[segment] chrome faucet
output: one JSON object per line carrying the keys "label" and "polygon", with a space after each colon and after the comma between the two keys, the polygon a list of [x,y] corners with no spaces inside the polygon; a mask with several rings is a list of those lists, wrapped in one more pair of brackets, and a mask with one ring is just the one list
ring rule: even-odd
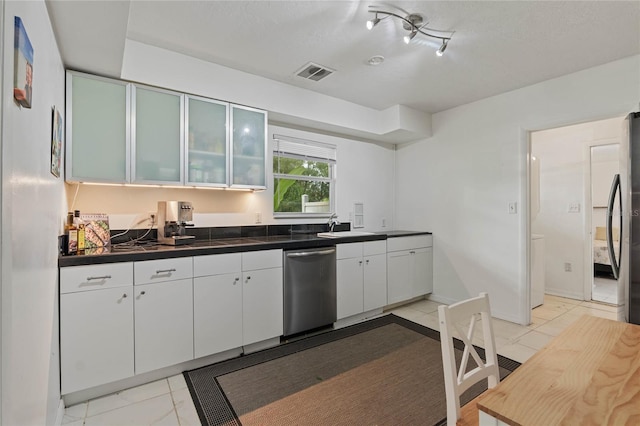
{"label": "chrome faucet", "polygon": [[341,223],[337,220],[337,216],[338,217],[336,213],[332,213],[327,224],[329,227],[330,232],[334,232],[335,225],[339,225]]}

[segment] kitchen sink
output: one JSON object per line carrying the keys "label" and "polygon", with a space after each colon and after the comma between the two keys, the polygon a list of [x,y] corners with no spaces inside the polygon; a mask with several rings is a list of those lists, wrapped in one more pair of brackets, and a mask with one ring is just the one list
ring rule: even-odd
{"label": "kitchen sink", "polygon": [[352,237],[361,236],[374,235],[374,232],[356,231],[340,231],[336,232],[322,232],[317,234],[318,237],[329,238]]}

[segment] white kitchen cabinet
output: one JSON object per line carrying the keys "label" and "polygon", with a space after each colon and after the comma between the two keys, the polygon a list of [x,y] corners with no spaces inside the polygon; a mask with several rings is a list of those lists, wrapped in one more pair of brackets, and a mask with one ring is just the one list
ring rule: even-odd
{"label": "white kitchen cabinet", "polygon": [[67,107],[66,180],[77,182],[96,182],[228,187],[255,189],[266,189],[267,152],[267,111],[148,86],[69,71],[67,75]]}
{"label": "white kitchen cabinet", "polygon": [[226,186],[228,182],[229,139],[228,135],[229,107],[227,103],[219,102],[204,98],[188,95],[185,99],[185,122],[187,146],[186,155],[186,181],[188,185],[207,186]]}
{"label": "white kitchen cabinet", "polygon": [[134,372],[133,299],[133,285],[129,286],[64,294],[60,298],[60,336],[61,392],[66,394],[133,376]]}
{"label": "white kitchen cabinet", "polygon": [[341,319],[364,312],[383,307],[387,301],[387,287],[386,277],[387,273],[386,256],[386,241],[373,241],[371,242],[338,244],[336,256],[337,262],[337,319]]}
{"label": "white kitchen cabinet", "polygon": [[408,300],[412,298],[428,294],[433,291],[433,272],[432,239],[431,235],[390,238],[387,241],[387,257],[388,277],[387,281],[388,291],[388,303],[392,304]]}
{"label": "white kitchen cabinet", "polygon": [[387,304],[387,259],[385,254],[379,254],[364,257],[364,276],[363,307],[365,312],[383,307]]}
{"label": "white kitchen cabinet", "polygon": [[109,265],[92,265],[60,268],[60,339],[61,393],[65,394],[108,383],[134,375],[133,292],[133,271],[132,262]]}
{"label": "white kitchen cabinet", "polygon": [[243,295],[242,299],[243,325],[243,344],[247,345],[283,335],[283,285],[282,250],[272,250],[249,252],[242,253],[242,275]]}
{"label": "white kitchen cabinet", "polygon": [[213,354],[243,346],[243,301],[241,262],[241,253],[236,253],[194,257],[194,354],[196,358]]}
{"label": "white kitchen cabinet", "polygon": [[267,113],[262,110],[236,105],[231,105],[231,147],[232,151],[231,162],[231,186],[263,189],[266,188],[267,128]]}
{"label": "white kitchen cabinet", "polygon": [[182,94],[165,90],[141,86],[133,85],[132,94],[133,109],[135,114],[132,120],[132,183],[179,184],[184,183],[183,174],[184,144],[183,119],[184,99]]}
{"label": "white kitchen cabinet", "polygon": [[139,374],[193,359],[193,289],[192,278],[181,280],[139,285],[135,285],[135,373]]}
{"label": "white kitchen cabinet", "polygon": [[135,262],[134,267],[134,279],[135,285],[184,279],[193,277],[193,257],[184,257],[182,258],[176,258],[152,260]]}
{"label": "white kitchen cabinet", "polygon": [[129,179],[129,106],[130,86],[127,82],[68,71],[66,79],[67,83],[66,90],[66,167],[65,180],[79,182],[86,181],[95,182],[126,183]]}
{"label": "white kitchen cabinet", "polygon": [[[341,319],[363,312],[364,308],[364,304],[363,299],[364,295],[363,290],[363,263],[362,254],[358,257],[344,258],[336,260],[336,270],[337,288],[336,286],[337,319]],[[349,243],[360,245],[363,243]]]}

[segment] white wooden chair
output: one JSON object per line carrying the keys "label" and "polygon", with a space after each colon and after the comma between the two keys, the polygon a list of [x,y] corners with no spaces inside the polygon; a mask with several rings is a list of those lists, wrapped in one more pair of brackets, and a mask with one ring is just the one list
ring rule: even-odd
{"label": "white wooden chair", "polygon": [[[447,411],[447,425],[452,426],[458,423],[467,424],[478,424],[478,414],[475,400],[466,405],[461,417],[460,397],[463,392],[476,383],[488,378],[488,387],[493,388],[499,383],[500,379],[492,324],[491,320],[489,299],[487,293],[482,293],[477,297],[447,306],[442,304],[438,309],[445,384]],[[472,342],[477,321],[481,321],[486,361],[482,360],[473,346]],[[453,341],[453,337],[458,337],[465,345],[460,366],[457,371]],[[466,373],[470,354],[477,366]],[[468,326],[464,333],[460,330],[464,321]],[[470,419],[464,417],[474,417]]]}

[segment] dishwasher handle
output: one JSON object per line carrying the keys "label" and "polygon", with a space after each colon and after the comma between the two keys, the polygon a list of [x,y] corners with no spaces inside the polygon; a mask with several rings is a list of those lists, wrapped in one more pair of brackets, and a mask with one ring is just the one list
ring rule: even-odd
{"label": "dishwasher handle", "polygon": [[336,252],[335,248],[330,248],[332,249],[303,252],[291,252],[286,254],[287,257],[304,257],[315,256],[328,255],[332,254]]}

